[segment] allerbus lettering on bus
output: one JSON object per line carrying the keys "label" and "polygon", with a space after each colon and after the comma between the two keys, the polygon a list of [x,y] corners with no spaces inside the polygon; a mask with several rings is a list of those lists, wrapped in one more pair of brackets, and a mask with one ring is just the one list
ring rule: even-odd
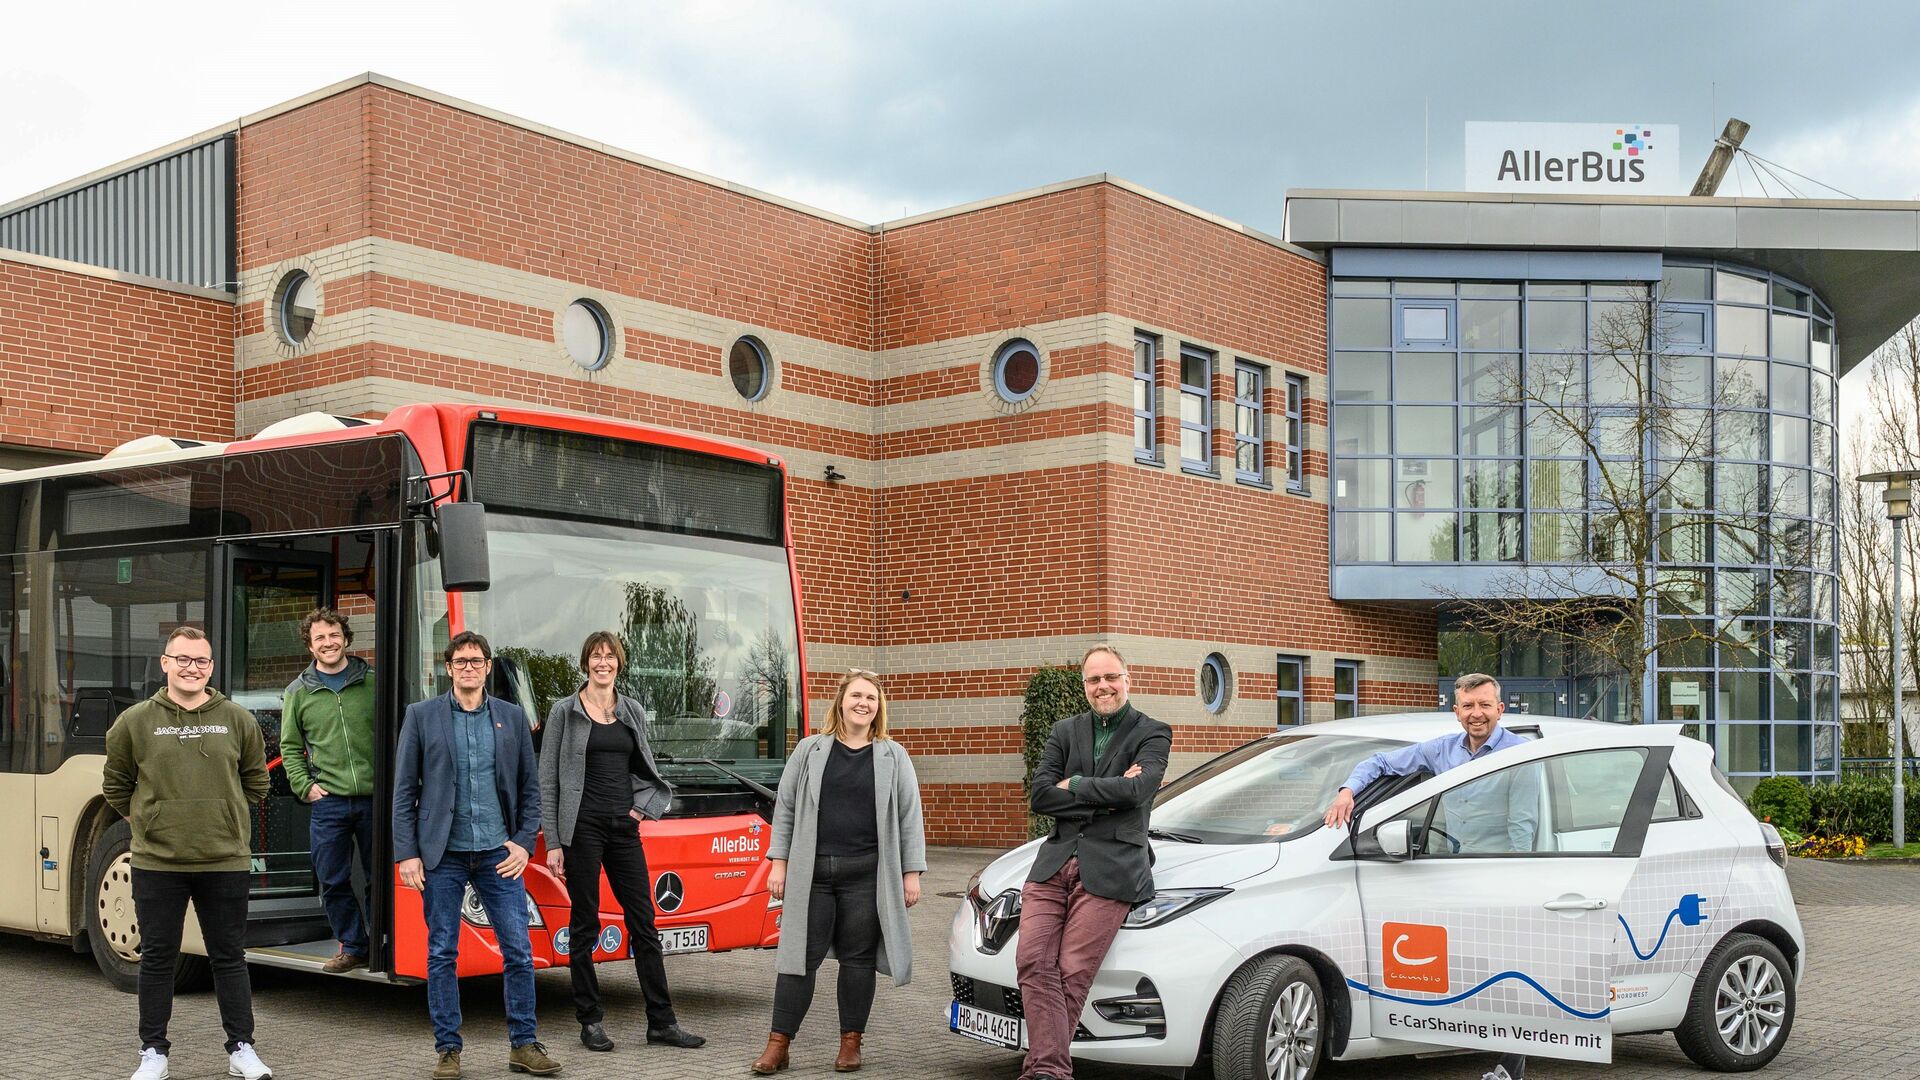
{"label": "allerbus lettering on bus", "polygon": [[[159,689],[159,634],[183,621],[206,627],[215,641],[215,685],[257,715],[277,760],[281,690],[309,661],[294,626],[308,608],[324,601],[344,612],[356,631],[353,651],[375,665],[378,806],[391,798],[391,751],[405,705],[446,690],[438,654],[452,634],[471,628],[490,637],[498,657],[490,692],[520,703],[537,725],[553,702],[578,688],[578,644],[594,629],[620,633],[631,657],[619,688],[648,709],[650,738],[677,793],[665,819],[640,823],[667,951],[718,951],[778,944],[780,905],[766,893],[767,788],[776,784],[789,746],[806,733],[800,613],[780,461],[755,449],[645,426],[526,410],[462,405],[405,405],[378,422],[311,415],[283,422],[246,441],[218,445],[149,437],[99,461],[0,476],[0,562],[10,585],[0,596],[0,927],[89,948],[113,983],[131,991],[138,959],[126,853],[129,830],[98,794],[105,732],[121,710]],[[315,971],[334,951],[306,853],[308,805],[293,797],[277,764],[272,795],[255,813],[250,959]],[[426,935],[418,896],[392,879],[388,821],[377,815],[377,885],[369,899],[375,956],[357,978],[424,979]],[[440,576],[433,504],[456,496],[484,503],[490,583],[484,591],[446,592]],[[568,964],[570,900],[537,851],[527,874],[536,967]],[[463,910],[461,974],[498,973],[501,962],[478,904]],[[631,955],[618,905],[603,887],[598,961]],[[191,956],[181,977],[204,977],[204,962]],[[189,925],[186,952],[198,952],[197,929]]]}

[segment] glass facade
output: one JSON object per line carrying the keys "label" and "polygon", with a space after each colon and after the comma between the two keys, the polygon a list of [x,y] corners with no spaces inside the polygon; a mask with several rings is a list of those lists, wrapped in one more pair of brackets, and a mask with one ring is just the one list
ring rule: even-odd
{"label": "glass facade", "polygon": [[[1330,295],[1333,546],[1335,564],[1409,566],[1444,580],[1449,567],[1569,566],[1622,560],[1635,546],[1630,530],[1647,527],[1662,584],[1662,641],[1694,625],[1704,632],[1656,656],[1657,721],[1687,724],[1717,748],[1720,764],[1743,788],[1765,775],[1833,776],[1837,748],[1836,411],[1834,321],[1824,302],[1794,282],[1736,265],[1667,261],[1661,281],[1395,281],[1336,277]],[[1567,657],[1555,673],[1596,716],[1621,714],[1593,664]]]}

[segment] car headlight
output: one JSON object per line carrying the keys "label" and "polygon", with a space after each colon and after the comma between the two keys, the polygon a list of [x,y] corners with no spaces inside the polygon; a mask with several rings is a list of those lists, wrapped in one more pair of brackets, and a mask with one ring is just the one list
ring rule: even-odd
{"label": "car headlight", "polygon": [[1141,929],[1160,925],[1186,914],[1229,894],[1232,890],[1224,888],[1204,889],[1170,889],[1157,891],[1152,898],[1134,907],[1123,924],[1123,928]]}
{"label": "car headlight", "polygon": [[975,910],[976,914],[984,910],[987,903],[980,890],[980,885],[984,872],[984,867],[974,872],[968,880],[964,894]]}
{"label": "car headlight", "polygon": [[[460,911],[461,918],[470,924],[482,928],[491,928],[491,923],[484,905],[471,885],[467,885],[465,889]],[[537,905],[529,894],[525,898],[529,928],[544,928],[544,920]]]}

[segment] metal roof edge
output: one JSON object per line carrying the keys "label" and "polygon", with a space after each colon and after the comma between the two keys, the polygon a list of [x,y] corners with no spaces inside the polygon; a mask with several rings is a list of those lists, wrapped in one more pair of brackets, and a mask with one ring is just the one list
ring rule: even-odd
{"label": "metal roof edge", "polygon": [[231,305],[238,303],[236,296],[224,290],[200,287],[174,281],[120,271],[91,264],[72,261],[6,248],[0,248],[0,262],[11,262],[101,279],[117,281],[126,284],[221,301]]}
{"label": "metal roof edge", "polygon": [[1715,196],[1580,194],[1360,189],[1288,189],[1284,196],[1289,201],[1295,199],[1375,201],[1529,203],[1580,205],[1704,206],[1871,210],[1920,210],[1920,200],[1806,199],[1785,199]]}

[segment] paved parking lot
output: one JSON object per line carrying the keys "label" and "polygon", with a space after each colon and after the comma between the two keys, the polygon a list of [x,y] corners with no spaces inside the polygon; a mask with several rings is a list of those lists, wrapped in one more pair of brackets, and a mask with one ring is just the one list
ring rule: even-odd
{"label": "paved parking lot", "polygon": [[[1814,957],[1790,1043],[1764,1075],[1860,1080],[1920,1076],[1920,1032],[1913,1018],[1920,984],[1920,866],[1835,865],[1795,861],[1791,872]],[[772,953],[675,958],[668,967],[683,1025],[711,1039],[701,1051],[678,1051],[644,1045],[644,1008],[631,968],[603,967],[615,1053],[590,1055],[577,1042],[567,975],[555,970],[538,977],[543,1035],[572,1078],[740,1076],[764,1042],[771,1004]],[[282,1079],[425,1076],[433,1065],[424,991],[254,969],[260,1050]],[[7,1036],[0,1054],[0,1076],[42,1079],[125,1077],[137,1059],[134,998],[109,989],[87,958],[55,946],[0,935],[0,1013]],[[905,989],[882,984],[868,1040],[868,1073],[887,1077],[1012,1079],[1018,1058],[946,1033],[945,930],[966,879],[992,852],[948,848],[933,852],[927,900],[914,911],[917,979]],[[1529,1073],[1534,1078],[1606,1077],[1615,1080],[1701,1075],[1666,1035],[1619,1039],[1612,1067],[1541,1061]],[[227,1075],[212,995],[197,993],[176,1003],[172,1076],[186,1080]],[[482,979],[465,988],[467,1077],[506,1076],[499,980]],[[1427,1080],[1478,1080],[1491,1058],[1467,1055],[1406,1062],[1332,1065],[1321,1074],[1333,1080],[1390,1075]],[[829,963],[812,1016],[795,1044],[795,1074],[830,1074],[837,1033]],[[1135,1072],[1090,1064],[1079,1071],[1083,1080],[1115,1080]]]}

